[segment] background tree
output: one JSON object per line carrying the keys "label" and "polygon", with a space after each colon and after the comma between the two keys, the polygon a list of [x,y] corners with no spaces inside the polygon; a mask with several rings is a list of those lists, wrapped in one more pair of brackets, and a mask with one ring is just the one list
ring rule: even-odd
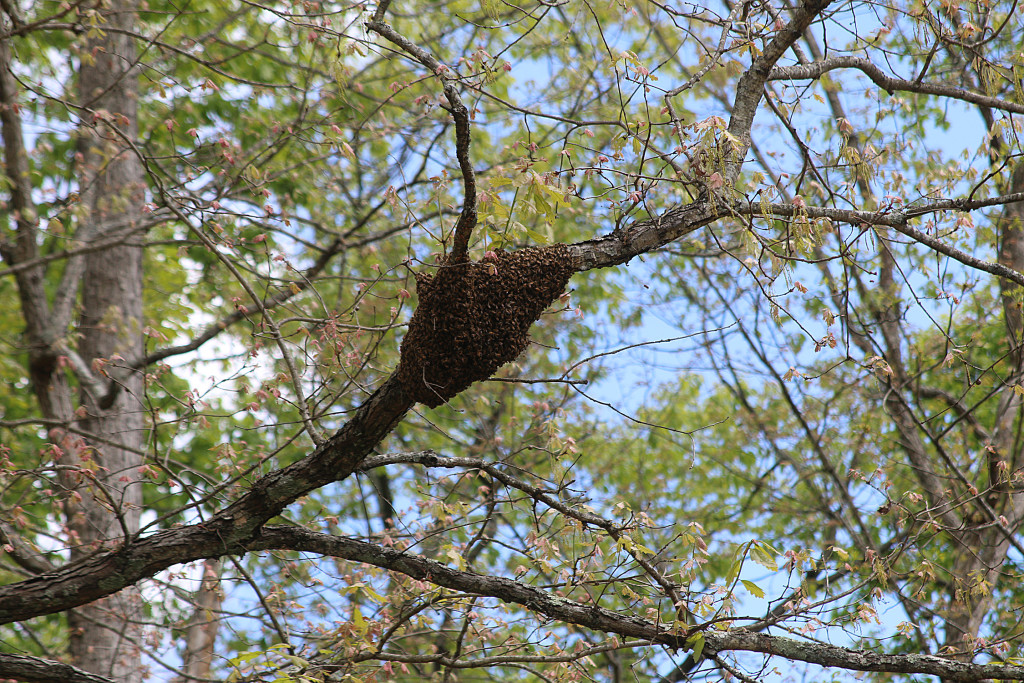
{"label": "background tree", "polygon": [[753,680],[816,666],[957,680],[1021,679],[1022,361],[1024,262],[1024,167],[1020,163],[1024,47],[1015,3],[725,3],[708,7],[589,2],[380,4],[107,2],[0,3],[0,120],[5,148],[2,322],[0,677],[31,681],[449,679],[518,677],[671,680],[722,676]]}

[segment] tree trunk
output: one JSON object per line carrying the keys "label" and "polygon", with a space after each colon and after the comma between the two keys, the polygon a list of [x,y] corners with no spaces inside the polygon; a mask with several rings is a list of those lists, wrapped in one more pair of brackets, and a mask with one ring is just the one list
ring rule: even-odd
{"label": "tree trunk", "polygon": [[[143,376],[137,372],[115,371],[122,359],[134,359],[142,354],[142,248],[133,231],[141,218],[145,187],[142,164],[130,146],[137,138],[138,79],[133,41],[123,30],[134,30],[136,5],[131,0],[115,0],[100,6],[105,20],[101,24],[102,34],[88,42],[81,64],[79,90],[83,118],[80,126],[81,198],[84,210],[78,230],[94,240],[108,240],[122,234],[125,240],[115,246],[91,252],[85,256],[81,288],[78,353],[85,365],[101,381],[105,393],[81,381],[78,427],[87,435],[83,443],[64,452],[87,471],[67,508],[69,530],[77,538],[72,551],[72,561],[87,555],[102,545],[138,532],[142,500],[138,483],[143,443]],[[137,590],[131,589],[75,610],[69,617],[71,657],[75,666],[123,682],[142,681],[142,673],[138,639],[141,631],[141,602]]]}
{"label": "tree trunk", "polygon": [[[982,498],[994,512],[1002,516],[1009,531],[1018,529],[1024,513],[1024,495],[1010,487],[1009,473],[1017,471],[1023,465],[1020,444],[1021,398],[1014,390],[1024,375],[1022,292],[1019,286],[1004,279],[999,282],[1006,332],[1009,366],[1003,377],[1003,390],[999,400],[991,441],[986,450],[988,461],[987,490]],[[990,615],[994,592],[1006,575],[1004,566],[1010,547],[1007,533],[986,516],[979,516],[980,529],[963,533],[965,551],[956,561],[952,575],[957,578],[950,595],[951,608],[946,627],[945,644],[951,651],[963,651],[967,660],[971,659],[984,619]],[[1005,206],[997,223],[999,229],[998,262],[1019,272],[1024,271],[1024,203],[1016,202]],[[1007,187],[999,189],[1006,194],[1024,192],[1024,166],[1018,165],[1012,173]]]}
{"label": "tree trunk", "polygon": [[175,683],[184,683],[197,680],[201,681],[210,679],[215,650],[216,638],[220,623],[219,611],[224,597],[220,585],[221,561],[212,559],[203,562],[200,585],[193,595],[194,611],[185,628],[185,647],[182,658],[182,676],[175,679]]}

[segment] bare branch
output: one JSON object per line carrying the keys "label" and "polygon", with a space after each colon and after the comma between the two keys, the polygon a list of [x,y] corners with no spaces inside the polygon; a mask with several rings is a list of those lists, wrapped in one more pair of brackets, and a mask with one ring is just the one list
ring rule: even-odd
{"label": "bare branch", "polygon": [[456,135],[456,152],[463,180],[464,197],[462,210],[455,227],[453,246],[448,258],[453,262],[466,260],[470,240],[477,223],[477,198],[475,174],[469,155],[471,140],[469,117],[469,111],[463,103],[455,84],[456,80],[449,75],[451,69],[438,61],[435,57],[397,32],[392,27],[380,20],[383,13],[379,8],[373,20],[367,23],[367,28],[399,47],[426,67],[441,80],[445,96],[449,103],[451,113],[455,123]]}
{"label": "bare branch", "polygon": [[274,526],[266,529],[252,548],[299,550],[369,564],[450,589],[516,604],[548,617],[603,632],[641,639],[675,648],[690,649],[687,640],[694,631],[701,630],[706,643],[704,652],[709,656],[728,651],[756,652],[819,665],[859,671],[933,675],[949,680],[969,682],[990,679],[1024,680],[1024,666],[1001,664],[976,664],[920,654],[883,654],[735,629],[723,630],[692,628],[680,633],[672,624],[655,623],[632,614],[624,614],[591,604],[583,604],[504,577],[482,575],[453,569],[443,564],[407,552],[301,528]]}
{"label": "bare branch", "polygon": [[4,521],[0,521],[0,544],[8,546],[5,550],[19,567],[31,573],[38,574],[55,569],[45,557],[21,538],[17,531]]}
{"label": "bare branch", "polygon": [[0,653],[0,678],[22,681],[29,683],[52,683],[57,680],[63,683],[116,683],[112,679],[87,672],[68,664],[34,657],[12,654]]}
{"label": "bare branch", "polygon": [[859,70],[869,77],[874,83],[890,94],[900,91],[931,95],[964,101],[981,106],[1020,114],[1024,113],[1024,105],[1005,99],[985,95],[967,89],[949,85],[907,80],[891,77],[866,58],[842,55],[827,58],[814,63],[772,68],[767,80],[811,80],[819,78],[824,74],[837,69],[850,68]]}

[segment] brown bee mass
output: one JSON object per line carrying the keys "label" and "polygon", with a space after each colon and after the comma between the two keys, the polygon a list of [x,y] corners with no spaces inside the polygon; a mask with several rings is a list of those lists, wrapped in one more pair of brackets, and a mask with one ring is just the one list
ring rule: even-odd
{"label": "brown bee mass", "polygon": [[477,381],[488,378],[502,365],[515,359],[529,344],[528,330],[541,314],[563,291],[574,270],[569,248],[561,243],[546,247],[530,247],[512,252],[497,250],[478,262],[467,261],[443,265],[433,274],[415,273],[419,302],[402,343],[398,375],[403,386],[412,398],[431,407],[444,403]]}

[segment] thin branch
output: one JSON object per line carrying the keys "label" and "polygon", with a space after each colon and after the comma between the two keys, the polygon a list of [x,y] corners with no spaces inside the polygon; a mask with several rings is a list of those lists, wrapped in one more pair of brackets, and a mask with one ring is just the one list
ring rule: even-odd
{"label": "thin branch", "polygon": [[75,372],[82,387],[86,389],[96,400],[107,394],[107,386],[93,372],[88,363],[73,349],[63,340],[58,340],[54,345],[54,350],[65,357]]}
{"label": "thin branch", "polygon": [[[105,250],[124,243],[127,238],[135,234],[144,233],[167,220],[167,217],[158,217],[141,224],[137,224],[130,230],[119,231],[115,228],[113,237],[107,237],[101,240],[96,240],[86,245],[54,252],[25,261],[21,261],[0,271],[0,277],[14,274],[56,261]],[[70,244],[79,244],[79,234],[67,239]]]}
{"label": "thin branch", "polygon": [[[289,286],[262,300],[261,309],[270,310],[278,307],[311,288],[332,257],[347,249],[361,247],[409,228],[415,221],[410,221],[387,229],[359,240],[349,241],[341,237],[334,240],[322,252],[315,262],[302,273],[300,278],[290,282]],[[128,366],[133,369],[144,368],[174,356],[182,355],[198,349],[233,325],[246,318],[248,314],[239,310],[235,310],[209,325],[188,342],[158,350],[132,361]],[[376,206],[345,233],[350,234],[366,223],[379,206]],[[375,329],[379,331],[387,328],[373,328],[362,326],[353,329]]]}
{"label": "thin branch", "polygon": [[469,111],[463,103],[455,85],[456,80],[449,75],[451,69],[438,61],[435,57],[397,32],[392,27],[380,20],[383,13],[379,7],[374,19],[367,23],[367,28],[400,48],[430,70],[436,76],[441,80],[444,94],[450,106],[449,110],[455,122],[456,136],[456,152],[463,180],[464,194],[463,207],[455,227],[453,247],[449,255],[450,263],[467,260],[468,248],[472,233],[477,223],[477,198],[475,174],[469,155],[471,140],[469,117]]}
{"label": "thin branch", "polygon": [[320,446],[325,440],[313,423],[301,382],[301,377],[281,332],[269,309],[263,305],[263,300],[231,260],[222,254],[213,240],[204,233],[202,229],[196,227],[180,209],[172,204],[171,198],[166,198],[168,207],[179,219],[222,263],[248,295],[250,299],[256,306],[267,325],[287,367],[291,380],[292,389],[296,394],[294,404],[298,410],[306,432],[315,445]]}
{"label": "thin branch", "polygon": [[511,475],[508,471],[478,458],[461,458],[440,456],[430,450],[412,453],[372,457],[363,462],[364,467],[374,466],[385,458],[404,458],[404,462],[413,462],[431,467],[478,469],[485,472],[498,482],[527,494],[534,500],[566,516],[577,520],[582,524],[600,528],[624,550],[664,592],[679,609],[685,610],[684,597],[679,593],[680,587],[671,581],[632,543],[624,542],[629,526],[617,524],[596,514],[584,511],[577,506],[566,503],[550,492]]}
{"label": "thin branch", "polygon": [[982,200],[942,200],[900,210],[884,210],[875,212],[819,207],[800,207],[790,204],[775,204],[763,206],[758,204],[733,204],[730,209],[739,215],[826,218],[855,225],[878,225],[890,227],[918,242],[965,265],[1024,286],[1024,274],[997,263],[991,263],[948,245],[937,238],[908,225],[910,219],[933,213],[950,210],[969,211],[992,206],[1024,201],[1024,193],[1016,193]]}
{"label": "thin branch", "polygon": [[6,545],[5,551],[18,566],[31,573],[38,574],[53,570],[54,566],[40,553],[26,542],[10,524],[0,520],[0,544]]}

